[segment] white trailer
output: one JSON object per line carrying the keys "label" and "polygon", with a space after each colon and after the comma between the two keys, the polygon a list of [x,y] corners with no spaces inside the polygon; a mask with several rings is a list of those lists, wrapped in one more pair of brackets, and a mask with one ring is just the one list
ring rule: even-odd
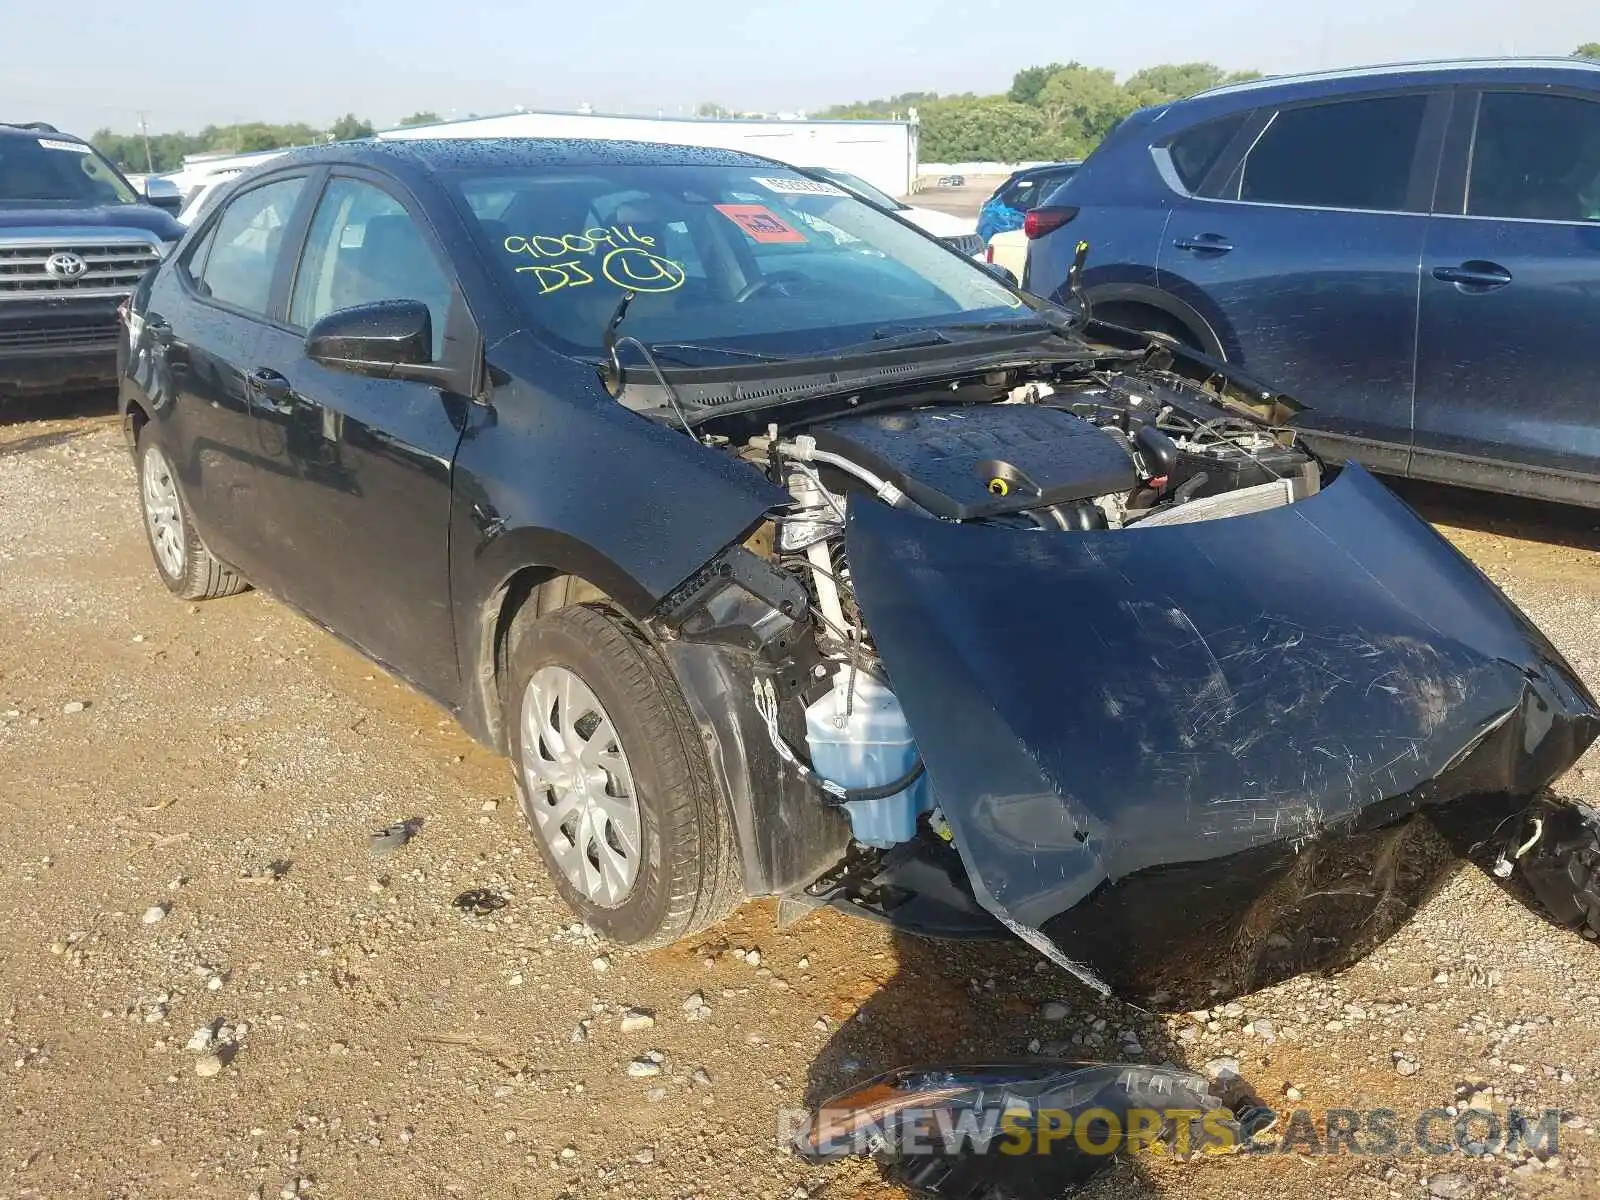
{"label": "white trailer", "polygon": [[908,196],[917,173],[918,127],[915,121],[658,118],[571,113],[521,112],[382,131],[379,138],[553,137],[643,141],[738,150],[762,155],[799,167],[823,167],[854,174],[893,196]]}

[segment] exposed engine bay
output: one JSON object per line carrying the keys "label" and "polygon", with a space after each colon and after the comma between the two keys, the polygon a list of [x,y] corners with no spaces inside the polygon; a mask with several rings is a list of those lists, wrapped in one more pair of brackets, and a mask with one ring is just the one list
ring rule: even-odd
{"label": "exposed engine bay", "polygon": [[750,797],[742,853],[760,868],[746,886],[800,904],[828,903],[938,937],[1016,935],[1098,992],[1159,986],[1175,995],[1207,996],[1232,955],[1239,984],[1259,987],[1279,966],[1260,960],[1265,933],[1298,949],[1345,944],[1351,911],[1317,917],[1328,896],[1392,897],[1391,863],[1421,810],[1482,811],[1499,841],[1528,839],[1515,814],[1600,733],[1595,702],[1535,629],[1453,550],[1358,466],[1328,471],[1284,423],[1293,402],[1206,369],[1180,369],[1158,344],[1143,352],[977,372],[931,384],[813,394],[778,422],[749,411],[697,422],[696,440],[739,459],[789,495],[750,536],[688,579],[657,609],[675,665],[732,795]]}
{"label": "exposed engine bay", "polygon": [[775,706],[767,699],[771,732],[780,754],[818,787],[844,802],[857,843],[882,850],[913,838],[920,813],[932,812],[934,828],[944,828],[921,772],[920,759],[855,596],[844,536],[849,505],[876,502],[932,520],[1054,534],[1151,528],[1269,510],[1314,495],[1321,484],[1321,465],[1296,444],[1293,434],[1220,410],[1198,389],[1107,372],[1069,386],[1033,381],[1013,388],[993,404],[937,404],[832,418],[786,436],[773,429],[744,443],[744,455],[763,462],[795,499],[787,510],[773,515],[771,561],[805,586],[822,670],[804,708],[809,767],[781,738]]}

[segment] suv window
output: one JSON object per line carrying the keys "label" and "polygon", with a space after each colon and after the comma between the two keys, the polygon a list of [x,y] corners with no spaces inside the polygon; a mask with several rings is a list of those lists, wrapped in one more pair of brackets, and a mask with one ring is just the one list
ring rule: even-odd
{"label": "suv window", "polygon": [[1311,207],[1399,211],[1408,211],[1407,198],[1414,156],[1428,96],[1422,94],[1333,102],[1279,111],[1250,151],[1243,165],[1238,200]]}
{"label": "suv window", "polygon": [[272,279],[282,239],[305,181],[303,176],[268,183],[235,197],[221,214],[207,240],[208,246],[199,280],[210,297],[252,313],[265,315],[269,303]]}
{"label": "suv window", "polygon": [[116,205],[137,203],[138,197],[104,159],[88,144],[68,138],[43,134],[39,136],[0,136],[0,203],[52,205]]}
{"label": "suv window", "polygon": [[1551,93],[1487,92],[1482,96],[1471,160],[1466,213],[1476,216],[1575,221],[1600,221],[1600,103]]}
{"label": "suv window", "polygon": [[296,277],[289,317],[291,324],[305,329],[331,311],[387,300],[416,300],[427,304],[431,315],[434,360],[442,357],[443,340],[453,289],[420,229],[399,201],[379,187],[353,179],[334,179],[319,200]]}
{"label": "suv window", "polygon": [[1046,197],[1075,173],[1076,167],[1052,171],[1030,172],[1014,179],[1008,184],[1001,197],[1001,202],[1014,210],[1025,212],[1041,205]]}
{"label": "suv window", "polygon": [[1179,134],[1169,145],[1168,152],[1173,168],[1184,188],[1192,193],[1197,189],[1243,125],[1249,113],[1240,113],[1207,122]]}

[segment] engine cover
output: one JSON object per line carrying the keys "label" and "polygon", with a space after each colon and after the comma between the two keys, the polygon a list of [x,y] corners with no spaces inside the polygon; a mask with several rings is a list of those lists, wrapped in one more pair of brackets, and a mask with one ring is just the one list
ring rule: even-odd
{"label": "engine cover", "polygon": [[843,455],[890,481],[937,517],[968,520],[1077,501],[1132,489],[1138,480],[1131,453],[1118,438],[1081,417],[1054,409],[1018,403],[960,408],[927,408],[843,418],[810,429],[819,448]]}

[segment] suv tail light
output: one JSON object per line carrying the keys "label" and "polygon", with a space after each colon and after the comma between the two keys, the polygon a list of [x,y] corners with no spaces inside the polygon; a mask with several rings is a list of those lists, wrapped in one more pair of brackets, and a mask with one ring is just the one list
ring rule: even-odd
{"label": "suv tail light", "polygon": [[985,249],[985,261],[992,264],[994,261],[994,256],[992,244],[986,244]]}
{"label": "suv tail light", "polygon": [[1025,214],[1023,227],[1026,237],[1031,240],[1040,238],[1067,224],[1078,214],[1079,208],[1064,206],[1045,206],[1032,209]]}

